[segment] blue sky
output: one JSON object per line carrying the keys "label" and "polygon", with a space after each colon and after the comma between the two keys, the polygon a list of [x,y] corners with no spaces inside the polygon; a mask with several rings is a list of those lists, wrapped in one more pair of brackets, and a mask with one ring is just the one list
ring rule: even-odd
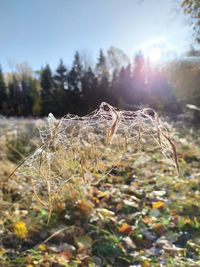
{"label": "blue sky", "polygon": [[14,63],[28,62],[35,70],[48,63],[55,69],[61,57],[68,66],[72,61],[75,50],[86,51],[95,60],[100,48],[108,49],[111,45],[121,49],[132,58],[137,50],[156,44],[163,44],[177,51],[182,51],[188,47],[192,42],[190,26],[186,23],[185,18],[180,11],[176,13],[174,10],[174,0],[65,0],[0,0],[0,63],[5,70],[10,69]]}

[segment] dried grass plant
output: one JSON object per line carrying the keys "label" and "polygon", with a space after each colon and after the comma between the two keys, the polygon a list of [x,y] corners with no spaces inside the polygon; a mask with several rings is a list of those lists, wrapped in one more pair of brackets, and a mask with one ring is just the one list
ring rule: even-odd
{"label": "dried grass plant", "polygon": [[69,114],[58,120],[51,114],[49,114],[46,126],[40,129],[40,134],[42,145],[14,171],[22,175],[29,179],[33,187],[35,196],[40,203],[51,210],[56,201],[65,197],[74,201],[89,196],[91,191],[91,185],[100,181],[111,174],[112,170],[117,168],[121,161],[129,161],[138,153],[161,153],[174,164],[179,173],[178,159],[175,145],[170,136],[169,130],[164,125],[155,111],[148,108],[136,111],[127,111],[119,110],[104,102],[95,111],[90,114],[83,117],[74,116]]}

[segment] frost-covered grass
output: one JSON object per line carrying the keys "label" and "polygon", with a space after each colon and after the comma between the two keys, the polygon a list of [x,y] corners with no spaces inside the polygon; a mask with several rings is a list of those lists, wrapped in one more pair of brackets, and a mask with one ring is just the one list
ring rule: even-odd
{"label": "frost-covered grass", "polygon": [[[94,157],[86,157],[89,165],[83,162],[78,166],[68,158],[63,158],[72,169],[76,168],[84,178],[79,167],[88,168],[97,166],[98,171],[93,173],[94,179],[86,176],[85,179],[91,179],[86,195],[78,194],[77,187],[86,185],[78,182],[69,183],[61,189],[50,216],[49,207],[44,205],[38,200],[30,177],[15,174],[8,178],[13,169],[40,144],[39,138],[35,136],[35,121],[20,120],[14,122],[20,131],[17,138],[13,135],[9,140],[5,138],[6,132],[1,135],[0,188],[1,221],[0,219],[1,243],[0,251],[2,266],[64,266],[161,266],[171,267],[176,266],[200,266],[200,203],[199,185],[200,173],[200,148],[199,130],[188,124],[186,128],[184,121],[169,124],[172,137],[177,147],[181,175],[177,176],[174,166],[165,161],[160,153],[151,150],[146,153],[141,151],[125,158],[102,179],[102,174],[107,167],[108,158],[115,159],[112,149],[106,151],[106,158],[98,156],[98,147],[95,155],[102,160],[94,166]],[[39,190],[39,198],[47,200],[45,196]],[[6,129],[12,130],[9,122]],[[34,135],[34,143],[30,144]]]}

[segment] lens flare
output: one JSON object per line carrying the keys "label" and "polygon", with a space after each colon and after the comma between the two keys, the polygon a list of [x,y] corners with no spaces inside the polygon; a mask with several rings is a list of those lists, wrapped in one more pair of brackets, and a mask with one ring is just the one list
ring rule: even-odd
{"label": "lens flare", "polygon": [[160,61],[162,56],[162,52],[160,48],[158,47],[153,47],[155,48],[151,48],[148,52],[148,56],[150,61],[152,62],[156,62]]}

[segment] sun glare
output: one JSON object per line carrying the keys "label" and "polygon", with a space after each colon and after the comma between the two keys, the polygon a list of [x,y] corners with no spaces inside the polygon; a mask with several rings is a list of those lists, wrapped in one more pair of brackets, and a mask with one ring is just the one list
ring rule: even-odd
{"label": "sun glare", "polygon": [[146,58],[148,58],[150,62],[155,64],[159,64],[168,59],[174,54],[174,47],[170,44],[163,38],[158,38],[147,42],[142,45],[141,46],[141,50]]}
{"label": "sun glare", "polygon": [[162,52],[160,48],[158,47],[153,47],[155,48],[151,48],[148,52],[148,56],[150,61],[152,62],[156,62],[160,61],[162,56]]}

